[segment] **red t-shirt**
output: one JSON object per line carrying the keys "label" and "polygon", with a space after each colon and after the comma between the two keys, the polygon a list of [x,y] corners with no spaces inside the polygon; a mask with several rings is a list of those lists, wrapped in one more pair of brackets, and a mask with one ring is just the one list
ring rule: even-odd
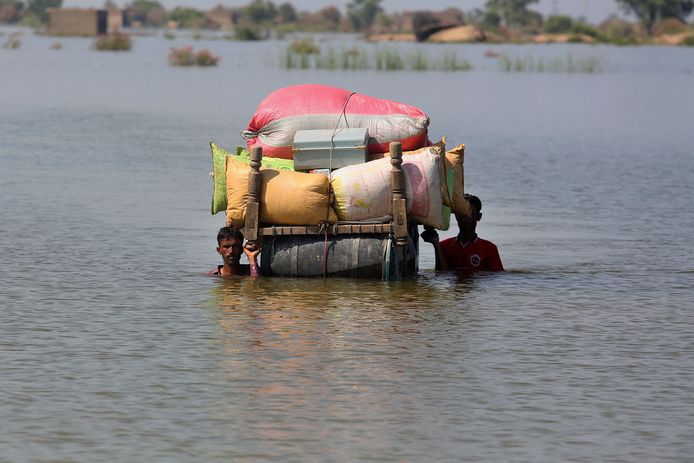
{"label": "red t-shirt", "polygon": [[473,241],[464,245],[460,243],[457,237],[453,237],[445,240],[440,243],[441,252],[447,268],[452,270],[456,269],[465,270],[500,271],[504,270],[496,245],[491,242],[478,237]]}

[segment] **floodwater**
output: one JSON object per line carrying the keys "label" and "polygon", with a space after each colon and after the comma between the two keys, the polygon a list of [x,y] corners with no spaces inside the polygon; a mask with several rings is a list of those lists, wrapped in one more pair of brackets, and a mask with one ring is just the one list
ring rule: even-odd
{"label": "floodwater", "polygon": [[[284,45],[279,42],[243,43],[138,37],[131,53],[92,52],[89,38],[55,39],[24,34],[21,49],[0,51],[0,461],[168,461],[369,461],[398,462],[448,461],[581,462],[690,461],[694,450],[694,256],[692,191],[694,135],[694,48],[576,46],[491,46],[515,56],[600,56],[604,72],[594,74],[502,73],[495,59],[485,58],[486,45],[428,47],[431,53],[452,49],[474,64],[470,72],[285,71],[274,65]],[[422,107],[431,116],[431,137],[467,144],[466,187],[485,202],[479,233],[498,244],[507,272],[469,277],[434,272],[431,248],[423,243],[419,278],[407,282],[277,279],[216,279],[203,274],[217,263],[214,236],[224,217],[208,215],[211,195],[209,140],[233,148],[260,100],[276,87],[305,82],[329,84]],[[175,69],[165,63],[169,47],[189,43],[221,55],[219,68]],[[48,49],[58,40],[63,50]]]}

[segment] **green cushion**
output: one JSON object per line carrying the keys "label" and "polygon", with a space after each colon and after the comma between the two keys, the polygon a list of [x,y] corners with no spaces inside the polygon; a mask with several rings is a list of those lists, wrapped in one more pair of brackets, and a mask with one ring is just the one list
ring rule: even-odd
{"label": "green cushion", "polygon": [[[239,146],[236,147],[236,153],[233,154],[218,146],[214,143],[210,142],[213,170],[213,178],[214,182],[212,198],[211,212],[213,215],[221,211],[226,211],[227,205],[226,176],[226,157],[233,156],[239,161],[250,164],[250,156],[247,150]],[[294,164],[292,160],[281,159],[277,158],[263,158],[261,162],[261,167],[279,170],[294,170]]]}

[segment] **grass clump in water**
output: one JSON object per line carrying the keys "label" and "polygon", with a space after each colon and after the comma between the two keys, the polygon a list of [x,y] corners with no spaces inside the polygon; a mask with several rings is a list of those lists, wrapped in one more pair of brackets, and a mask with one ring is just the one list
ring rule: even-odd
{"label": "grass clump in water", "polygon": [[601,57],[593,55],[576,58],[572,53],[568,53],[564,59],[558,58],[553,59],[546,62],[541,58],[537,61],[531,56],[521,57],[517,56],[511,57],[505,54],[501,54],[498,58],[499,65],[502,72],[530,72],[541,73],[545,72],[564,73],[583,73],[590,74],[602,72],[603,66]]}
{"label": "grass clump in water", "polygon": [[317,46],[312,38],[304,38],[293,41],[290,45],[290,48],[293,53],[310,55],[320,53],[320,48]]}
{"label": "grass clump in water", "polygon": [[376,68],[377,70],[394,71],[404,69],[404,61],[401,56],[401,53],[397,50],[389,48],[382,49],[379,49],[375,54]]}
{"label": "grass clump in water", "polygon": [[192,46],[183,46],[185,47],[171,48],[168,58],[170,64],[174,66],[182,66],[186,67],[191,66],[201,66],[203,67],[216,66],[221,59],[206,49],[196,52],[195,53]]}
{"label": "grass clump in water", "polygon": [[408,56],[409,66],[411,70],[418,71],[425,71],[430,68],[429,57],[420,49]]}
{"label": "grass clump in water", "polygon": [[21,44],[21,40],[20,39],[21,33],[12,33],[8,38],[3,45],[3,48],[6,49],[12,50],[20,48]]}
{"label": "grass clump in water", "polygon": [[98,36],[94,41],[93,48],[99,51],[129,51],[132,47],[132,41],[129,35],[117,33]]}
{"label": "grass clump in water", "polygon": [[469,62],[461,59],[454,53],[449,52],[434,58],[421,49],[411,52],[403,51],[396,48],[378,48],[370,52],[359,48],[344,48],[337,51],[330,47],[322,49],[311,42],[310,44],[293,42],[281,55],[280,66],[285,69],[354,70],[400,71],[404,70],[421,72],[433,70],[444,71],[466,71],[472,68]]}
{"label": "grass clump in water", "polygon": [[440,70],[449,72],[458,71],[468,71],[472,69],[472,65],[467,61],[463,59],[458,58],[457,54],[453,52],[447,52],[442,55],[440,65]]}
{"label": "grass clump in water", "polygon": [[195,54],[195,63],[197,66],[201,66],[205,67],[210,66],[217,66],[218,62],[220,61],[220,57],[211,53],[208,49],[204,49],[199,51]]}

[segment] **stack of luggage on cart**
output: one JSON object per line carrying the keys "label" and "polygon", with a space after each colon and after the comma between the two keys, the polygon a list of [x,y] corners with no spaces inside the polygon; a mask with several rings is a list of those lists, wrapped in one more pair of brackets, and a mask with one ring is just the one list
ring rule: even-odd
{"label": "stack of luggage on cart", "polygon": [[429,119],[425,112],[410,105],[376,98],[329,86],[308,84],[282,88],[271,93],[260,103],[243,135],[248,145],[229,152],[211,142],[214,184],[211,214],[225,211],[227,225],[241,229],[248,240],[261,244],[261,270],[264,275],[289,276],[342,276],[396,280],[416,275],[418,262],[418,224],[442,230],[449,228],[451,214],[470,215],[470,208],[464,197],[464,144],[446,151],[445,139],[433,144],[429,139]]}

